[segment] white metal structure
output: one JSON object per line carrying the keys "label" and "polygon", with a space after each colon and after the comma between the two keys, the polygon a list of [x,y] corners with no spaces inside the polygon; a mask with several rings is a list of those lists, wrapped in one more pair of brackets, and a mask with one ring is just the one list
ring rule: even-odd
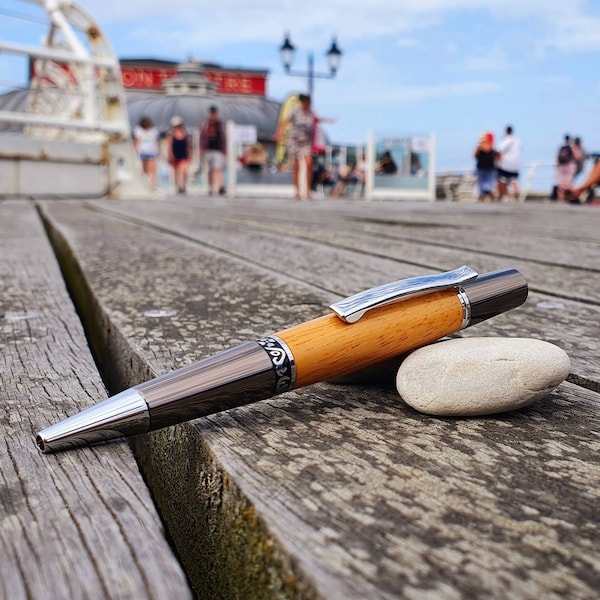
{"label": "white metal structure", "polygon": [[23,136],[3,136],[0,140],[0,195],[105,195],[113,197],[148,197],[153,194],[150,185],[143,175],[133,148],[119,63],[101,29],[90,16],[70,0],[22,0],[39,6],[48,17],[48,30],[40,48],[0,41],[0,52],[29,56],[33,63],[26,112],[0,111],[0,122],[23,125]]}

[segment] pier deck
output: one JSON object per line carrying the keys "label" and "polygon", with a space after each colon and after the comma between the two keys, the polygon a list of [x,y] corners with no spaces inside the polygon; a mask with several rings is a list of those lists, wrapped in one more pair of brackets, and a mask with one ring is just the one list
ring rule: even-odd
{"label": "pier deck", "polygon": [[[0,296],[2,363],[0,482],[0,595],[9,598],[73,597],[156,598],[318,598],[322,599],[595,598],[600,587],[600,365],[600,210],[548,203],[490,204],[386,202],[324,199],[310,202],[270,199],[178,198],[165,201],[3,201],[0,205],[3,292]],[[421,415],[402,403],[386,376],[360,382],[326,382],[213,416],[122,441],[51,455],[39,455],[33,440],[34,432],[125,388],[238,344],[324,314],[332,301],[391,280],[451,269],[464,264],[483,272],[505,267],[518,267],[529,280],[530,294],[525,306],[463,331],[460,335],[534,337],[560,345],[571,356],[572,374],[552,395],[523,410],[481,418],[437,418]]]}

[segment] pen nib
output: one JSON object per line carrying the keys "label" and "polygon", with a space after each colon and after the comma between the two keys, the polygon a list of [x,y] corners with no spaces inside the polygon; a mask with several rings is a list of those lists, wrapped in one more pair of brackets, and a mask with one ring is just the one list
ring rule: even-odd
{"label": "pen nib", "polygon": [[148,407],[142,395],[134,388],[130,388],[108,399],[39,432],[36,437],[37,446],[43,453],[83,446],[124,436],[147,432],[149,428],[150,420]]}

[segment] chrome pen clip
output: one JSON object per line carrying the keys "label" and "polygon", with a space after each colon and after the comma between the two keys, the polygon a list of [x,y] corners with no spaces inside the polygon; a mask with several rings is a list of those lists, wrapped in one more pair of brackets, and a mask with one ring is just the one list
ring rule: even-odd
{"label": "chrome pen clip", "polygon": [[476,278],[479,274],[469,267],[464,265],[456,269],[442,273],[409,278],[392,282],[366,290],[330,305],[330,309],[346,323],[355,323],[368,311],[381,306],[401,300],[409,296],[417,295],[435,290],[456,287],[462,283]]}

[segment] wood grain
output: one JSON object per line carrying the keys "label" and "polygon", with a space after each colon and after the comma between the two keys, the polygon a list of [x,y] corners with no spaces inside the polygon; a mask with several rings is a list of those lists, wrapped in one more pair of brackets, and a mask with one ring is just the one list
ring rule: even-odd
{"label": "wood grain", "polygon": [[427,344],[460,330],[463,320],[463,309],[454,289],[402,301],[402,310],[398,310],[398,306],[388,305],[367,313],[354,324],[345,323],[335,315],[327,315],[274,334],[286,343],[294,357],[296,368],[296,388],[339,377],[393,358],[419,346]]}
{"label": "wood grain", "polygon": [[[565,382],[546,399],[524,410],[489,418],[443,419],[423,416],[402,404],[396,394],[378,384],[346,386],[322,383],[261,402],[134,439],[135,451],[198,597],[210,598],[323,598],[332,599],[453,598],[594,599],[600,586],[598,505],[600,485],[598,442],[600,396],[592,390]],[[162,373],[234,345],[322,315],[331,301],[398,276],[422,274],[432,257],[441,264],[449,255],[428,253],[435,246],[414,241],[409,261],[380,250],[381,232],[374,233],[366,248],[354,248],[351,236],[326,243],[351,218],[357,219],[403,212],[403,220],[457,225],[484,233],[502,221],[504,227],[524,230],[523,212],[512,206],[493,207],[502,217],[452,205],[433,209],[384,203],[282,204],[282,200],[210,201],[187,199],[162,203],[46,203],[42,205],[55,239],[70,261],[66,272],[85,275],[78,299],[96,321],[95,335],[107,366],[121,386],[136,384],[148,373]],[[538,288],[526,306],[465,331],[470,335],[528,335],[568,345],[574,370],[591,385],[598,381],[598,308],[592,298],[567,300],[553,291],[554,267],[546,265],[548,281],[544,281],[541,250],[535,259]],[[545,232],[563,232],[567,211],[541,208],[539,219]],[[598,224],[598,213],[573,214],[583,237]],[[150,318],[149,309],[168,309],[170,317]],[[461,255],[462,235],[456,235],[454,257]],[[545,301],[563,304],[551,310],[537,304]],[[568,238],[556,253],[568,255]]]}
{"label": "wood grain", "polygon": [[123,444],[112,444],[80,452],[46,456],[38,452],[34,442],[35,432],[97,401],[106,393],[87,346],[83,330],[69,298],[57,264],[34,207],[25,201],[0,203],[0,279],[3,283],[0,298],[0,487],[0,597],[12,600],[38,598],[189,598],[189,588],[179,564],[165,538],[161,522],[129,448]]}

